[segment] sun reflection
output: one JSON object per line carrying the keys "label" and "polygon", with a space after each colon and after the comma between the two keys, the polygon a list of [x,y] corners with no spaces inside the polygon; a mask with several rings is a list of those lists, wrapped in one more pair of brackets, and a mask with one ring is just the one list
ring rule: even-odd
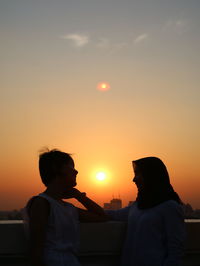
{"label": "sun reflection", "polygon": [[97,89],[101,91],[108,91],[110,89],[110,85],[106,82],[102,82],[97,85]]}

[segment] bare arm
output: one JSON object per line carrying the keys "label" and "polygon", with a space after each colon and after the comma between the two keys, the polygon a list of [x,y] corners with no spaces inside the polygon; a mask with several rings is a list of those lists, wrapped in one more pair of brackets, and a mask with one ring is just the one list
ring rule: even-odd
{"label": "bare arm", "polygon": [[30,208],[29,217],[30,215],[30,249],[31,265],[36,266],[45,266],[43,260],[44,243],[48,219],[50,207],[48,201],[42,198],[36,197],[38,198],[35,198]]}
{"label": "bare arm", "polygon": [[90,212],[90,211],[79,208],[77,208],[79,216],[80,223],[81,222],[105,222],[109,220],[107,216],[105,215],[100,215]]}
{"label": "bare arm", "polygon": [[68,193],[65,198],[68,197],[69,199],[69,197],[77,199],[87,210],[82,210],[84,209],[76,208],[78,209],[80,221],[85,222],[100,222],[107,221],[109,220],[102,207],[101,207],[96,203],[86,196],[86,193],[83,193],[78,190],[74,188]]}
{"label": "bare arm", "polygon": [[76,196],[75,194],[75,198],[89,211],[98,215],[100,215],[104,216],[105,214],[103,208],[101,207],[96,203],[86,196],[86,193],[83,193],[79,192],[79,194],[78,192]]}

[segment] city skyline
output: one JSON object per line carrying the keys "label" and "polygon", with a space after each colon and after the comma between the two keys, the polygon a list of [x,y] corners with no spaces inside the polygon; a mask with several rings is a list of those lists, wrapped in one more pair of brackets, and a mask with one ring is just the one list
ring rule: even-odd
{"label": "city skyline", "polygon": [[[105,208],[105,204],[110,204],[114,200],[120,201],[120,208],[112,208],[114,209],[118,209],[126,207],[134,203],[136,201],[134,200],[135,201],[130,200],[126,203],[128,204],[124,204],[122,199],[120,198],[113,198],[109,201],[111,202],[107,202],[103,203],[101,207],[105,209],[110,209],[106,207]],[[199,213],[200,209],[200,208],[195,208],[188,202],[183,202],[183,205],[190,210],[194,211],[198,211]],[[16,209],[4,210],[0,210],[0,212],[12,212],[19,211],[23,210],[25,206],[21,206],[20,208]],[[76,206],[79,207],[83,206],[78,202],[73,200],[67,199],[69,200],[64,200],[72,203]]]}
{"label": "city skyline", "polygon": [[[0,210],[0,221],[9,220],[23,220],[23,218],[24,208],[20,208],[19,210],[13,209],[15,210],[3,210],[5,211]],[[183,203],[183,207],[184,217],[186,219],[198,219],[199,222],[200,220],[200,209],[195,209],[188,203]],[[110,200],[110,203],[104,203],[102,207],[103,207],[104,210],[118,210],[126,206],[122,206],[122,201],[121,199],[113,198],[114,199]],[[128,205],[127,206],[129,206],[134,203],[133,201],[129,201]]]}

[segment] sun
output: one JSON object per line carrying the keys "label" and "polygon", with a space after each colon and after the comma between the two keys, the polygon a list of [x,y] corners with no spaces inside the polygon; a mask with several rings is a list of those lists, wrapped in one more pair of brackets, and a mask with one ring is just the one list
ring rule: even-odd
{"label": "sun", "polygon": [[107,88],[107,84],[103,83],[101,86],[102,89],[106,89]]}
{"label": "sun", "polygon": [[106,174],[103,172],[98,172],[96,175],[96,179],[100,181],[104,181],[106,178]]}
{"label": "sun", "polygon": [[102,82],[97,85],[97,89],[100,91],[107,91],[111,88],[110,87],[109,83],[105,82]]}

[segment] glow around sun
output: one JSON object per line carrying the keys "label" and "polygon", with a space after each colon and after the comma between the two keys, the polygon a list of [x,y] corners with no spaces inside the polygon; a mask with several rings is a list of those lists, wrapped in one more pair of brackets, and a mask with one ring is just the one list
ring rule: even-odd
{"label": "glow around sun", "polygon": [[97,85],[97,89],[100,91],[106,91],[110,90],[110,86],[109,83],[105,82],[102,82]]}
{"label": "glow around sun", "polygon": [[98,172],[96,175],[96,179],[100,181],[104,181],[106,178],[106,174],[103,172]]}

